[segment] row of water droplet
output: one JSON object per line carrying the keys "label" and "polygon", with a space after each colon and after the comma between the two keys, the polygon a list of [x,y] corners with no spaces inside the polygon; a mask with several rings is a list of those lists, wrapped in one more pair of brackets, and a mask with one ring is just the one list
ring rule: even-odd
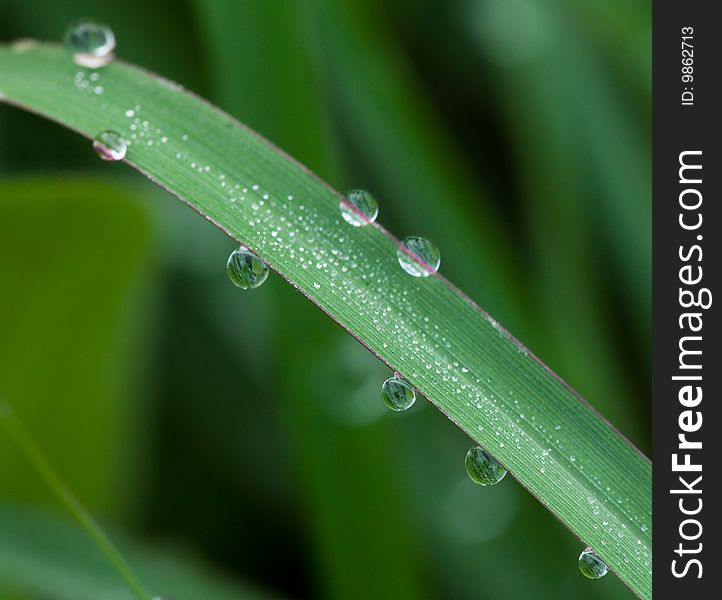
{"label": "row of water droplet", "polygon": [[[116,42],[114,34],[108,26],[91,21],[85,20],[74,23],[68,28],[64,39],[66,47],[78,65],[94,69],[107,65],[113,60]],[[440,253],[438,247],[427,239],[411,235],[400,242],[397,252],[397,258],[400,265],[407,273],[415,277],[426,277],[437,272],[440,265]],[[244,289],[251,289],[259,286],[267,279],[267,272],[259,258],[245,247],[233,253],[228,261],[228,273],[235,285]],[[363,226],[375,222],[379,211],[376,199],[365,190],[355,189],[346,193],[340,200],[341,215],[346,222],[356,227]],[[125,157],[130,143],[120,134],[111,130],[105,130],[98,134],[93,141],[93,149],[103,161],[122,161]],[[76,87],[84,89],[90,85],[82,71],[76,75]],[[128,109],[125,114],[130,118],[135,117],[136,109]],[[139,122],[130,127],[136,129],[140,123],[147,129],[148,121]],[[98,73],[92,73],[89,80],[96,82],[99,77]],[[102,93],[102,87],[95,86],[96,93]],[[168,138],[161,138],[164,143]],[[154,141],[148,140],[150,146]]]}
{"label": "row of water droplet", "polygon": [[[110,27],[89,21],[81,21],[70,27],[65,35],[65,44],[79,66],[96,69],[109,63],[114,59],[115,38]],[[397,249],[397,260],[402,269],[412,277],[426,277],[437,272],[440,265],[440,253],[437,246],[425,238],[410,236],[400,242]],[[247,247],[241,246],[228,256],[227,267],[229,279],[236,286],[245,290],[257,288],[267,280],[269,272],[268,266]],[[365,190],[355,189],[349,191],[340,198],[339,206],[341,215],[346,222],[355,227],[361,227],[375,222],[379,211],[378,204],[374,197]],[[478,446],[474,446],[466,453],[465,466],[469,479],[482,486],[496,485],[505,477],[507,470],[490,453]],[[405,411],[413,405],[416,399],[416,392],[411,383],[397,374],[383,382],[381,393],[382,400],[388,408],[394,411]],[[93,142],[93,149],[102,160],[119,161],[125,158],[130,142],[117,132],[107,130],[98,134]],[[579,557],[579,568],[586,577],[596,579],[606,575],[608,567],[590,548],[586,548]],[[91,85],[82,73],[80,78],[76,77],[76,87],[86,89]],[[147,122],[137,120],[141,137],[147,127]],[[140,107],[126,111],[126,116],[132,118]],[[96,83],[100,76],[93,72],[88,80]],[[97,85],[90,89],[97,94],[102,93],[102,87]],[[163,144],[168,138],[160,138]]]}
{"label": "row of water droplet", "polygon": [[[116,41],[113,32],[108,26],[90,21],[79,21],[68,28],[65,37],[65,45],[78,65],[94,69],[107,65],[113,60]],[[440,253],[438,247],[427,239],[410,235],[399,243],[397,254],[398,263],[407,273],[415,277],[426,277],[437,272],[440,265]],[[355,189],[346,193],[340,200],[341,215],[348,224],[358,227],[375,222],[379,211],[376,199],[365,190]],[[260,260],[247,249],[241,249],[229,257],[229,274],[236,285],[244,289],[250,289],[260,286],[268,277],[259,266]],[[104,161],[119,161],[125,158],[130,143],[121,134],[111,130],[105,130],[97,135],[93,142],[94,151]],[[90,86],[82,71],[76,75],[76,87],[84,89]],[[246,279],[242,272],[244,268],[260,269],[258,275]],[[135,109],[128,109],[125,114],[130,118],[135,116]],[[95,83],[100,76],[94,72],[89,79]],[[97,93],[102,93],[102,86],[96,86],[92,89]],[[154,142],[147,140],[149,145]]]}
{"label": "row of water droplet", "polygon": [[[437,247],[427,239],[415,236],[409,236],[400,242],[397,252],[397,260],[404,271],[415,277],[425,277],[437,272],[440,265],[440,253]],[[267,280],[268,268],[263,261],[246,247],[242,246],[232,252],[227,261],[228,275],[233,284],[242,289],[251,289],[259,287]],[[356,189],[346,193],[340,200],[340,211],[344,220],[356,228],[374,222],[378,214],[378,204],[371,194],[363,190]],[[99,151],[104,159],[111,150],[102,147]]]}

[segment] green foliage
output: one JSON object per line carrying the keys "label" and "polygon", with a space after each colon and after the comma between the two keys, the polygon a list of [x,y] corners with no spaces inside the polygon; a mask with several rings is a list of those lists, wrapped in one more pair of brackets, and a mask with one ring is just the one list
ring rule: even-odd
{"label": "green foliage", "polygon": [[[477,0],[232,0],[92,2],[88,0],[4,0],[0,9],[0,40],[31,37],[60,40],[67,24],[81,16],[111,24],[118,41],[118,56],[182,82],[278,144],[339,190],[365,186],[381,201],[381,222],[396,233],[429,235],[443,250],[442,271],[509,328],[641,448],[649,453],[649,225],[650,5],[643,1]],[[55,360],[53,400],[27,422],[51,461],[96,514],[143,539],[162,539],[164,556],[180,547],[194,550],[177,574],[202,561],[212,563],[237,579],[251,579],[290,596],[355,599],[404,598],[620,600],[632,594],[614,575],[591,583],[575,567],[582,544],[510,477],[491,489],[475,486],[464,474],[463,459],[470,439],[421,400],[405,415],[386,414],[377,392],[389,371],[277,276],[253,293],[240,293],[227,282],[223,262],[234,245],[202,220],[119,165],[100,164],[84,139],[0,103],[0,177],[51,172],[45,189],[69,198],[109,177],[122,202],[87,201],[98,228],[115,220],[129,202],[154,218],[137,223],[154,241],[143,261],[153,267],[124,297],[142,300],[123,304],[109,348],[126,417],[110,432],[103,413],[75,409],[76,365],[86,364],[89,381],[102,380],[103,360],[88,361],[82,345],[65,344]],[[41,483],[0,434],[0,494],[33,503],[43,499]],[[17,262],[34,250],[35,198],[18,185],[0,189],[0,200],[17,203]],[[46,263],[44,268],[23,271],[24,286],[8,285],[0,270],[0,302],[22,313],[29,285],[40,291],[60,264]],[[94,439],[83,433],[95,424],[122,448],[122,468],[82,469]],[[59,236],[79,242],[91,233],[77,220],[57,213]],[[102,293],[75,283],[61,298],[102,317],[86,300]],[[33,576],[46,576],[43,598],[55,599],[63,588],[63,570],[38,568]],[[29,328],[24,342],[39,351],[52,342],[41,328]],[[73,260],[89,274],[96,259],[100,239]],[[20,360],[13,379],[37,383],[38,368]],[[179,600],[190,598],[177,588],[158,586],[142,572],[142,582]],[[59,563],[68,550],[43,542],[49,558]],[[0,597],[8,599],[7,578],[0,574]],[[68,173],[81,171],[80,186],[68,181]],[[130,555],[140,572],[147,558]],[[53,312],[53,295],[41,299]],[[1,479],[7,464],[13,481]],[[104,560],[89,546],[96,563]]]}
{"label": "green foliage", "polygon": [[50,117],[91,138],[100,130],[113,129],[133,140],[127,160],[255,252],[394,369],[401,372],[464,431],[493,454],[562,521],[594,549],[634,591],[646,598],[651,592],[651,467],[649,462],[495,322],[441,278],[411,279],[396,264],[396,241],[379,227],[351,228],[340,219],[337,194],[295,162],[226,116],[170,83],[118,62],[102,70],[102,88],[77,85],[91,76],[54,47],[40,47],[0,50],[1,90],[10,101]]}

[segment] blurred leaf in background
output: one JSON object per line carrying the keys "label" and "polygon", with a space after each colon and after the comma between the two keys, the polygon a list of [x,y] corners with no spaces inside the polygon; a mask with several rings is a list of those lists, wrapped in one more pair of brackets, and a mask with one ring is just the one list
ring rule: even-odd
{"label": "blurred leaf in background", "polygon": [[[122,514],[132,499],[129,489],[134,484],[130,458],[135,451],[132,442],[144,425],[138,420],[145,396],[141,379],[153,342],[153,331],[143,328],[147,307],[140,305],[139,284],[149,257],[149,219],[146,210],[117,187],[92,178],[37,178],[0,181],[0,279],[4,288],[0,300],[0,378],[2,393],[60,467],[64,479],[78,492],[91,509],[105,515]],[[0,436],[0,486],[4,497],[28,501],[46,500],[45,484],[28,474],[28,464],[14,452],[10,440]]]}
{"label": "blurred leaf in background", "polygon": [[[83,139],[0,105],[0,384],[56,467],[84,502],[102,519],[152,545],[181,550],[191,557],[168,569],[197,583],[153,577],[154,552],[129,557],[149,582],[176,598],[252,598],[258,586],[291,598],[626,599],[632,596],[613,575],[595,583],[582,578],[575,567],[580,544],[510,477],[492,490],[470,485],[462,461],[470,441],[436,411],[418,402],[409,415],[387,414],[377,394],[387,370],[278,277],[251,294],[230,287],[225,276],[225,258],[233,245],[201,219],[120,165],[100,165]],[[499,319],[645,451],[650,449],[650,6],[641,0],[4,0],[0,38],[60,39],[67,24],[81,15],[111,24],[118,40],[118,56],[176,79],[273,140],[339,189],[363,187],[375,193],[383,223],[398,235],[427,234],[442,247],[444,273]],[[125,597],[90,548],[76,554],[67,545],[83,544],[64,523],[21,505],[47,504],[42,484],[0,435],[0,557],[14,556],[16,567],[0,568],[0,598],[82,598],[81,587],[102,586],[108,597]],[[189,563],[209,563],[239,581],[254,583],[203,589]],[[56,544],[36,532],[62,530]],[[48,586],[30,585],[42,573]]]}
{"label": "blurred leaf in background", "polygon": [[[3,534],[0,540],[0,595],[6,600],[20,600],[24,598],[56,598],[64,600],[133,600],[133,596],[121,578],[109,566],[93,544],[75,525],[61,518],[53,511],[23,508],[0,502],[0,529]],[[185,556],[176,549],[143,547],[114,531],[112,536],[119,541],[123,552],[129,558],[148,587],[177,597],[212,598],[219,600],[269,600],[276,596],[231,582],[228,578],[214,573],[196,557]]]}

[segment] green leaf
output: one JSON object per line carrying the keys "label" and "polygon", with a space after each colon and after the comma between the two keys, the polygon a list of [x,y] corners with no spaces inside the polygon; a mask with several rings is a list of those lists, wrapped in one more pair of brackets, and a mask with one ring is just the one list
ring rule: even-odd
{"label": "green leaf", "polygon": [[[292,159],[223,113],[170,82],[119,61],[101,70],[95,85],[81,86],[77,82],[90,80],[91,72],[75,66],[67,55],[53,45],[0,49],[0,89],[6,100],[51,118],[90,138],[110,128],[132,139],[126,160],[233,237],[252,248],[275,269],[391,367],[400,372],[469,435],[498,458],[514,476],[599,555],[640,597],[651,598],[651,463],[497,323],[442,277],[410,278],[396,263],[397,241],[379,225],[355,229],[341,220],[338,194]],[[450,262],[470,260],[461,251],[445,261]]]}

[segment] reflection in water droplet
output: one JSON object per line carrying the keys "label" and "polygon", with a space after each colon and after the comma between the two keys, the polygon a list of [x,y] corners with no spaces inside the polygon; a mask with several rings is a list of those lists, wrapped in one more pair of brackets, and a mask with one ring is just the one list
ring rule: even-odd
{"label": "reflection in water droplet", "polygon": [[425,238],[411,236],[403,239],[397,251],[398,262],[407,273],[415,277],[426,277],[437,272],[441,263],[440,252],[437,246]]}
{"label": "reflection in water droplet", "polygon": [[392,410],[398,412],[407,410],[414,404],[416,397],[413,386],[406,380],[398,376],[394,375],[383,383],[382,388],[382,398],[387,407]]}
{"label": "reflection in water droplet", "polygon": [[579,556],[578,564],[580,570],[584,576],[590,579],[598,579],[606,575],[608,571],[607,565],[595,554],[591,548],[587,547]]}
{"label": "reflection in water droplet", "polygon": [[87,20],[74,22],[66,31],[64,41],[67,51],[71,53],[76,64],[89,68],[96,68],[104,66],[113,60],[113,52],[116,42],[112,30],[106,25]]}
{"label": "reflection in water droplet", "polygon": [[97,135],[93,142],[93,148],[96,153],[102,160],[111,161],[119,161],[124,159],[126,155],[128,145],[127,141],[123,139],[121,135],[116,132],[110,130],[106,130]]}
{"label": "reflection in water droplet", "polygon": [[340,200],[340,207],[341,213],[345,221],[356,227],[364,226],[375,221],[378,215],[378,205],[374,197],[364,190],[355,189],[347,192]]}
{"label": "reflection in water droplet", "polygon": [[480,485],[487,486],[494,485],[500,482],[507,474],[507,470],[491,455],[478,445],[469,449],[465,458],[465,465],[467,473],[472,481]]}
{"label": "reflection in water droplet", "polygon": [[230,255],[227,262],[227,270],[230,281],[237,287],[247,290],[256,288],[262,285],[267,279],[269,272],[267,265],[257,256],[242,245],[239,249],[233,251]]}

